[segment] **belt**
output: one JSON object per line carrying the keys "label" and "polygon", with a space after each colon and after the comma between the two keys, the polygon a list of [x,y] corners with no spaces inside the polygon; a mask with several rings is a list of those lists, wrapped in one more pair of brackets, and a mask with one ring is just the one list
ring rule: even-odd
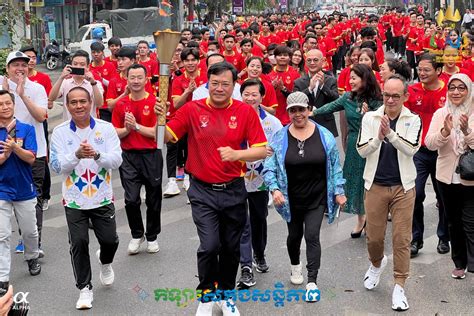
{"label": "belt", "polygon": [[239,184],[244,179],[241,177],[235,178],[228,182],[222,183],[210,183],[202,181],[193,176],[191,176],[192,179],[205,187],[209,188],[215,191],[223,191],[227,189],[231,189],[234,185]]}

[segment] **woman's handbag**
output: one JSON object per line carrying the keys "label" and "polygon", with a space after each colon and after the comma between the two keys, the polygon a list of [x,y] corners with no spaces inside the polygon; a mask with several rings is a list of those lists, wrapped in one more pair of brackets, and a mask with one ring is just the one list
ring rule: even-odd
{"label": "woman's handbag", "polygon": [[456,170],[456,172],[460,174],[460,178],[464,180],[474,181],[474,150],[470,149],[464,153],[460,156],[458,166]]}

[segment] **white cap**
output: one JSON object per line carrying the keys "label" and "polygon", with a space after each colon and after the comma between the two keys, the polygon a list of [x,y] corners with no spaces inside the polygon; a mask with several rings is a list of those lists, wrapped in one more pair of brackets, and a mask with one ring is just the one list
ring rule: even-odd
{"label": "white cap", "polygon": [[9,53],[7,58],[6,61],[6,65],[9,65],[13,60],[20,59],[26,61],[27,63],[31,60],[30,59],[25,53],[18,51],[14,51]]}

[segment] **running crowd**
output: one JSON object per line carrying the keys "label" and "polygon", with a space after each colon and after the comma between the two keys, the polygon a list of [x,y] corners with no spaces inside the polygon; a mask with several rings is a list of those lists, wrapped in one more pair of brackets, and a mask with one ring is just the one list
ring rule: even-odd
{"label": "running crowd", "polygon": [[[452,278],[461,279],[474,270],[474,170],[469,153],[474,149],[474,127],[472,83],[474,76],[474,36],[467,22],[463,33],[449,25],[439,26],[420,10],[408,11],[393,7],[380,16],[337,13],[322,18],[315,12],[292,16],[285,14],[238,17],[235,21],[223,20],[211,38],[209,29],[183,29],[170,68],[170,92],[165,107],[158,98],[159,57],[141,40],[136,48],[123,47],[119,38],[113,37],[107,42],[111,55],[104,57],[105,46],[99,42],[91,43],[91,54],[79,49],[53,85],[49,76],[36,70],[37,51],[29,46],[8,54],[5,76],[0,77],[0,305],[2,313],[10,308],[12,292],[9,276],[11,263],[11,217],[14,213],[22,237],[15,251],[24,253],[30,275],[41,273],[43,212],[48,209],[51,181],[50,170],[62,175],[62,194],[68,228],[71,259],[77,287],[80,293],[76,309],[90,309],[93,301],[89,247],[89,229],[93,229],[101,248],[94,254],[100,264],[100,282],[107,287],[114,283],[113,261],[119,242],[116,229],[112,171],[118,168],[124,192],[126,214],[131,233],[128,255],[138,254],[144,242],[148,253],[158,253],[162,199],[180,195],[178,181],[182,179],[200,240],[197,256],[199,291],[211,293],[256,285],[254,271],[266,273],[267,215],[271,203],[287,223],[290,283],[298,285],[305,283],[300,255],[302,237],[306,241],[307,277],[305,301],[317,301],[317,280],[321,257],[320,228],[325,215],[331,224],[341,211],[357,215],[350,237],[359,239],[365,231],[370,264],[362,282],[369,291],[375,288],[388,261],[383,248],[387,223],[391,220],[394,286],[391,307],[399,312],[409,308],[404,286],[409,274],[410,261],[423,247],[425,186],[429,176],[435,190],[439,214],[437,251],[441,254],[451,253],[453,263]],[[227,300],[200,300],[196,315],[210,315],[216,303],[226,315],[239,315],[238,309]],[[62,101],[64,122],[48,137],[47,112],[55,101]],[[165,159],[155,140],[157,115],[167,115]],[[336,137],[341,137],[345,159],[342,167]],[[167,167],[167,185],[162,193],[163,158]],[[146,221],[142,219],[140,208],[143,199],[146,206]],[[340,131],[336,125],[334,112],[340,112]]]}

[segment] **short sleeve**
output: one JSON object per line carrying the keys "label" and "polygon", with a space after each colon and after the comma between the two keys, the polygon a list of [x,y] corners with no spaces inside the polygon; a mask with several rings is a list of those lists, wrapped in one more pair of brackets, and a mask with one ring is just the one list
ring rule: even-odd
{"label": "short sleeve", "polygon": [[264,146],[268,143],[257,114],[255,111],[249,109],[247,117],[247,130],[246,128],[247,133],[246,138],[250,147],[259,147]]}
{"label": "short sleeve", "polygon": [[110,80],[109,85],[108,87],[106,96],[106,100],[112,100],[117,98],[116,80],[115,78],[114,78]]}
{"label": "short sleeve", "polygon": [[119,100],[116,105],[113,111],[112,112],[112,118],[111,122],[114,127],[117,128],[123,128],[124,126],[124,114],[123,107],[124,109],[123,101]]}
{"label": "short sleeve", "polygon": [[188,132],[191,118],[189,117],[193,114],[189,111],[195,107],[193,102],[189,102],[185,104],[175,112],[175,116],[167,123],[166,127],[168,131],[172,134],[174,141],[178,141],[182,137]]}
{"label": "short sleeve", "polygon": [[24,129],[26,130],[25,136],[23,142],[23,149],[33,152],[36,156],[37,148],[37,146],[35,130],[34,127],[33,127],[29,125],[25,125],[28,126]]}
{"label": "short sleeve", "polygon": [[180,77],[176,77],[172,82],[171,94],[172,98],[177,96],[181,96],[184,92],[184,90],[182,86]]}

